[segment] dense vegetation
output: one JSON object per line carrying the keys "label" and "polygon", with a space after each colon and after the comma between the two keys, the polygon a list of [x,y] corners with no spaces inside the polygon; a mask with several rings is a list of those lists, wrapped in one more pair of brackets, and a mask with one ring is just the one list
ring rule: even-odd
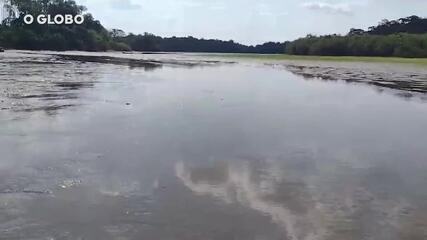
{"label": "dense vegetation", "polygon": [[84,14],[85,20],[82,25],[39,25],[35,23],[28,25],[24,24],[23,17],[27,14],[31,14],[34,16],[41,14],[49,14],[53,15],[60,14],[83,14],[86,8],[75,3],[77,2],[70,0],[66,1],[62,0],[8,0],[6,6],[9,10],[8,17],[4,19],[0,27],[0,45],[7,48],[24,49],[38,50],[42,49],[49,50],[76,50],[99,51],[115,48],[117,44],[112,41],[107,30],[88,13]]}
{"label": "dense vegetation", "polygon": [[[198,52],[220,52],[243,53],[282,53],[284,48],[283,43],[266,43],[262,45],[252,46],[248,46],[229,41],[197,39],[192,37],[178,38],[179,37],[164,38],[152,35],[147,33],[142,35],[126,34],[121,30],[115,29],[108,31],[102,26],[100,22],[94,19],[91,14],[87,13],[85,7],[77,4],[72,0],[2,0],[6,3],[4,7],[8,15],[2,22],[0,26],[0,46],[16,49],[45,50],[73,50],[96,51],[114,50],[125,51],[129,50],[142,51],[175,51]],[[41,14],[49,14],[53,16],[57,14],[84,14],[85,20],[83,25],[39,25],[35,23],[28,25],[24,23],[23,19],[26,14],[30,14],[34,16]]]}
{"label": "dense vegetation", "polygon": [[[164,38],[147,33],[141,35],[127,34],[120,29],[107,30],[87,12],[85,7],[77,4],[74,0],[0,0],[5,3],[3,10],[7,11],[7,16],[0,25],[0,46],[15,49],[46,50],[68,50],[101,51],[111,50],[126,51],[130,50],[141,51],[190,52],[248,53],[284,53],[296,55],[342,56],[427,57],[427,19],[414,16],[391,21],[383,20],[379,25],[371,27],[367,30],[357,29],[351,29],[347,35],[333,35],[317,36],[309,35],[291,42],[280,43],[270,42],[254,46],[248,46],[231,41],[227,41],[208,39],[199,39],[192,37],[174,37]],[[39,25],[35,23],[30,25],[24,24],[23,18],[27,13],[36,16],[40,14],[48,14],[52,15],[61,14],[83,14],[85,19],[83,25]]]}
{"label": "dense vegetation", "polygon": [[351,29],[349,33],[345,36],[335,35],[317,36],[309,35],[305,38],[301,38],[286,44],[286,53],[296,55],[313,55],[336,56],[381,56],[388,57],[392,56],[399,57],[427,57],[427,19],[414,16],[391,21],[384,20],[377,26],[370,27],[367,31],[360,29]]}
{"label": "dense vegetation", "polygon": [[[242,45],[231,40],[227,41],[208,39],[199,39],[192,37],[176,37],[164,38],[147,33],[143,35],[133,35],[135,34],[124,35],[123,31],[119,30],[112,30],[113,39],[117,42],[123,43],[129,46],[132,50],[139,51],[153,51],[176,52],[208,52],[231,53],[283,53],[284,49],[284,44],[271,42],[265,43],[261,45],[251,46]],[[118,37],[117,32],[121,32]]]}

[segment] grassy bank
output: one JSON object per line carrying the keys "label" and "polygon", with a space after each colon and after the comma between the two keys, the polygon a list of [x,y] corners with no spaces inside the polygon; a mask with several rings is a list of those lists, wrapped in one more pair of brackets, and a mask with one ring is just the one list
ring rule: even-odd
{"label": "grassy bank", "polygon": [[292,61],[294,60],[317,61],[324,61],[347,62],[362,62],[385,63],[401,63],[408,64],[427,65],[427,58],[408,58],[386,57],[368,57],[346,56],[305,56],[297,55],[275,54],[217,54],[217,56],[225,57],[230,58],[244,58],[248,59],[271,60],[288,60]]}

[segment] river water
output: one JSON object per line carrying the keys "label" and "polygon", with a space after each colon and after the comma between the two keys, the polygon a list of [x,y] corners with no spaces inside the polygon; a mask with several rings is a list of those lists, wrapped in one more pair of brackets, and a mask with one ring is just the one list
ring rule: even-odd
{"label": "river water", "polygon": [[105,54],[34,52],[11,51],[0,55],[0,239],[77,239],[252,240],[427,240],[427,102],[426,94],[427,70],[414,66],[375,64],[257,61],[188,54]]}

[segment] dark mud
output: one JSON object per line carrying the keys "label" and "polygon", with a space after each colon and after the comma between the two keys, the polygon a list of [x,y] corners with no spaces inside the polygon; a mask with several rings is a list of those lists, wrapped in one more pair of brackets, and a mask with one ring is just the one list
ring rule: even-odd
{"label": "dark mud", "polygon": [[143,69],[148,71],[153,70],[157,68],[161,68],[163,64],[164,63],[162,63],[158,61],[153,61],[133,59],[120,58],[116,57],[100,56],[94,56],[74,55],[58,55],[57,57],[60,59],[72,61],[76,61],[85,63],[89,62],[98,63],[110,64],[119,65],[129,66],[131,68],[143,68]]}
{"label": "dark mud", "polygon": [[96,81],[97,70],[89,69],[83,64],[35,64],[31,61],[20,61],[12,63],[4,63],[4,65],[0,70],[0,106],[2,110],[23,111],[38,111],[42,110],[53,113],[56,110],[78,105],[77,100],[82,89],[93,87]]}
{"label": "dark mud", "polygon": [[[66,55],[58,54],[57,57],[61,59],[74,61],[87,62],[91,62],[108,64],[123,65],[128,66],[131,68],[137,68],[141,67],[148,71],[160,68],[165,65],[173,66],[186,67],[209,66],[213,66],[223,64],[234,64],[235,62],[228,61],[206,60],[199,60],[183,59],[179,60],[169,59],[156,60],[152,59],[140,59],[120,57],[104,56],[82,55]],[[147,53],[140,53],[145,55]]]}
{"label": "dark mud", "polygon": [[120,66],[124,66],[130,69],[142,69],[145,71],[151,71],[162,68],[163,66],[176,67],[187,67],[189,68],[207,66],[218,66],[224,64],[233,64],[234,62],[225,61],[189,59],[175,59],[167,58],[159,60],[129,58],[125,55],[119,57],[106,55],[84,55],[56,53],[48,52],[44,53],[32,52],[8,52],[0,55],[0,110],[7,110],[27,112],[32,112],[43,111],[49,114],[55,114],[59,110],[79,105],[78,100],[83,89],[93,88],[96,83],[98,78],[108,73],[108,65]]}
{"label": "dark mud", "polygon": [[427,71],[409,71],[401,70],[399,71],[387,69],[381,69],[381,66],[377,67],[380,69],[370,69],[354,67],[317,66],[295,65],[290,64],[285,66],[287,70],[306,79],[318,79],[326,81],[344,81],[350,83],[358,83],[367,84],[379,87],[379,89],[388,89],[397,90],[396,95],[406,98],[417,96],[427,101],[427,97],[423,94],[427,93]]}

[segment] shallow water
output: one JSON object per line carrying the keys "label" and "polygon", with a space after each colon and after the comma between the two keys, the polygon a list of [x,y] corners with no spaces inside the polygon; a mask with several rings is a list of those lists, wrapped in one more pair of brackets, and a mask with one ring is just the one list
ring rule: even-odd
{"label": "shallow water", "polygon": [[[67,57],[37,53],[10,52],[0,56],[0,239],[219,239],[360,240],[419,240],[427,238],[427,104],[424,93],[408,88],[396,88],[337,79],[322,82],[322,76],[302,75],[292,70],[295,63],[283,67],[269,63],[245,61],[232,62],[192,54],[133,55],[129,57],[118,53],[113,56],[137,61]],[[369,77],[374,72],[395,71],[397,77],[413,72],[417,82],[425,73],[423,69],[365,64],[356,66]],[[350,67],[337,64],[336,68]]]}

